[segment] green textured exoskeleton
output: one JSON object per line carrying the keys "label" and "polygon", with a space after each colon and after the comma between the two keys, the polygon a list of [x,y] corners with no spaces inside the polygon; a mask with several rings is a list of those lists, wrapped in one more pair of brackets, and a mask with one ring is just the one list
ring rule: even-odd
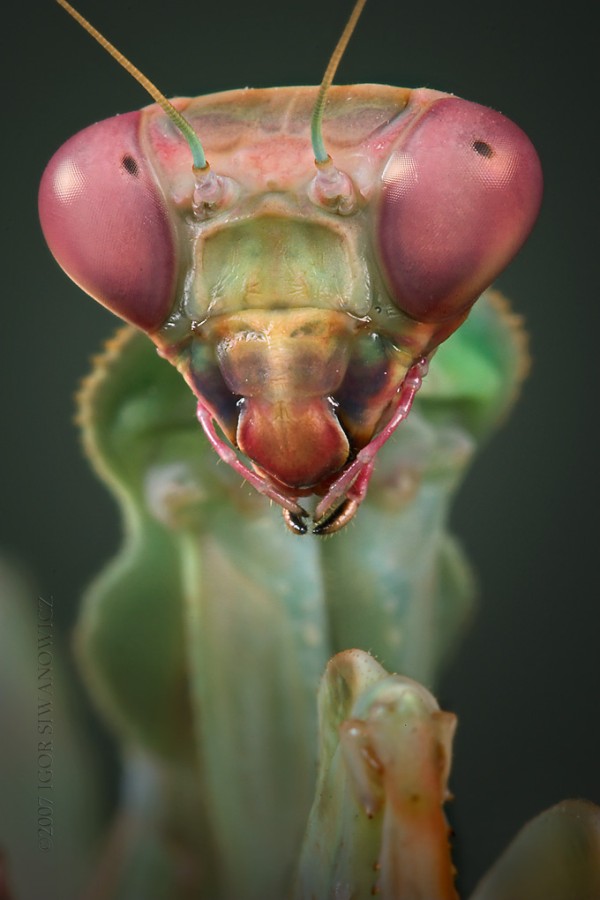
{"label": "green textured exoskeleton", "polygon": [[[149,830],[156,838],[140,866],[151,883],[161,856],[155,847],[176,845],[187,860],[192,881],[200,878],[207,898],[284,898],[294,882],[294,869],[315,790],[317,758],[317,687],[329,658],[343,649],[360,646],[370,651],[387,668],[431,684],[470,614],[474,582],[459,547],[445,530],[449,502],[476,447],[509,408],[525,366],[522,332],[498,295],[491,294],[479,303],[463,327],[441,348],[408,420],[381,451],[368,495],[355,522],[336,537],[296,539],[251,488],[242,486],[236,473],[218,461],[194,420],[194,400],[176,371],[157,356],[149,341],[132,329],[121,330],[100,357],[80,396],[80,416],[87,453],[123,508],[126,537],[123,551],[88,591],[77,636],[79,656],[94,695],[118,731],[130,757],[134,784],[143,768],[145,790],[131,800],[146,844]],[[146,887],[138,897],[155,897]],[[168,897],[179,897],[172,883]]]}

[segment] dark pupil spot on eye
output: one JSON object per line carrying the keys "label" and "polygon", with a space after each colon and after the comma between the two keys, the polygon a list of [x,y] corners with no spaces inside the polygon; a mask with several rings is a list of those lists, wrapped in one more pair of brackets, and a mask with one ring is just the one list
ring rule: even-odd
{"label": "dark pupil spot on eye", "polygon": [[135,177],[137,177],[139,173],[139,169],[138,165],[136,161],[131,155],[126,155],[122,158],[121,165],[127,172]]}
{"label": "dark pupil spot on eye", "polygon": [[490,158],[494,155],[494,151],[490,145],[486,142],[477,140],[478,141],[473,142],[472,147],[478,154],[486,158]]}

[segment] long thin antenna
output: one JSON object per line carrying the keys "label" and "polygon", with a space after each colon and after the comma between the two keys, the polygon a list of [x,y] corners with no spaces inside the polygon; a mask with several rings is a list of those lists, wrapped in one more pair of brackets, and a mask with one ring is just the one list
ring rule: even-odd
{"label": "long thin antenna", "polygon": [[[323,77],[313,111],[311,122],[311,138],[316,164],[321,165],[328,162],[329,156],[324,145],[322,133],[322,122],[326,96],[331,85],[339,64],[367,0],[357,0],[340,38],[333,52]],[[64,0],[58,0],[61,4]]]}
{"label": "long thin antenna", "polygon": [[170,102],[160,90],[87,20],[66,0],[55,0],[62,7],[140,84],[161,107],[184,136],[189,145],[193,159],[194,170],[208,170],[208,165],[202,145],[196,133],[189,122],[185,118]]}

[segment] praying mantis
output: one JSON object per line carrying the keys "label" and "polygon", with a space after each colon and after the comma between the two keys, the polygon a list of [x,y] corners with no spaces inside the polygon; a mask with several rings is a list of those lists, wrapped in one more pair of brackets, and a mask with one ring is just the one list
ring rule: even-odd
{"label": "praying mantis", "polygon": [[[181,483],[181,472],[175,479],[175,484],[174,489],[168,478],[163,471],[162,475],[153,471],[152,477],[149,476],[150,485],[149,489],[155,503],[154,512],[158,510],[159,520],[161,516],[164,523],[165,517],[168,524],[176,520],[178,529],[182,523],[177,521],[177,515],[183,515],[183,530],[189,533],[190,527],[190,520],[186,520],[186,516],[191,516],[192,524],[192,532],[197,525],[193,520],[198,511],[186,509],[185,507],[190,505],[189,496],[191,492],[192,496],[196,490],[196,482],[193,478],[186,480],[189,474],[184,472],[183,483]],[[431,668],[428,673],[425,667],[425,659],[426,655],[421,651],[418,655],[421,663],[414,663],[409,662],[397,662],[391,659],[385,660],[388,666],[393,669],[400,668],[404,671],[408,670],[415,674],[428,680],[431,680]],[[358,535],[353,536],[358,539],[355,544],[356,550],[348,550],[346,559],[343,562],[348,562],[348,557],[352,557],[353,555],[367,546],[366,539],[366,535],[369,534],[369,539],[375,541],[377,540],[371,528],[371,531],[366,530]],[[222,466],[217,468],[217,475],[215,480],[217,481],[217,487],[222,487],[224,492],[221,496],[225,496],[231,488],[233,483],[229,479],[229,475],[224,473],[224,467]],[[346,540],[346,534],[341,534],[333,538],[325,544],[323,550],[318,551],[324,555],[330,554],[334,556],[336,552],[334,540]],[[250,512],[256,512],[257,507],[255,506],[256,498],[252,498],[248,492],[243,499],[238,496],[233,502],[235,506],[235,500],[239,500],[242,507],[247,506],[251,507]],[[331,567],[332,571],[339,572],[347,571],[347,565],[337,560],[331,563]],[[214,515],[211,525],[215,534],[219,534],[220,525],[219,520],[219,510]],[[360,520],[367,511],[366,507],[358,511],[356,526],[354,528],[355,533],[360,527]],[[374,567],[373,571],[381,570],[381,565],[379,561]],[[224,534],[226,526],[229,527],[229,524],[223,519],[222,527]],[[234,554],[235,543],[230,543],[230,553]],[[302,571],[305,576],[306,570],[302,564],[299,564],[298,569]],[[381,466],[381,472],[385,471],[383,458],[378,467]],[[439,358],[440,367],[444,367],[440,351]],[[169,453],[172,451],[167,451],[167,462],[171,465]],[[201,473],[200,481],[206,480],[205,474]],[[369,637],[366,642],[372,647],[373,642]],[[125,338],[122,338],[121,350],[125,345]],[[298,553],[307,553],[311,552],[307,550],[300,551],[298,549]],[[342,620],[347,617],[340,613],[340,619]],[[118,347],[113,345],[113,351],[117,352]],[[344,646],[345,635],[340,640]],[[191,504],[193,507],[195,500],[193,495]],[[258,548],[253,547],[256,559],[256,553]],[[301,523],[304,521],[304,517],[300,515]],[[434,360],[432,364],[432,369],[435,363],[439,360]],[[427,378],[433,378],[433,372]],[[92,388],[88,387],[88,396]],[[243,516],[243,509],[238,515]],[[350,583],[352,583],[352,576],[349,576]],[[382,558],[386,555],[382,550]],[[424,667],[421,669],[417,668],[420,665]],[[181,459],[181,453],[179,449],[178,452]],[[410,484],[408,494],[410,497]],[[219,481],[225,484],[219,485]],[[377,514],[381,517],[381,511]],[[172,515],[175,519],[169,519]],[[417,449],[417,456],[420,451]],[[140,366],[142,366],[142,362],[139,362]],[[402,498],[404,501],[404,496],[402,493]],[[424,396],[426,403],[426,394]],[[433,402],[435,403],[435,394]],[[209,499],[209,503],[213,502]],[[371,519],[368,523],[371,524]]]}
{"label": "praying mantis", "polygon": [[[313,532],[332,535],[354,517],[368,490],[378,452],[408,414],[436,349],[464,322],[473,303],[519,249],[531,229],[541,202],[541,172],[537,155],[525,135],[507,119],[480,106],[436,91],[385,90],[384,86],[331,92],[331,81],[364,2],[356,5],[318,92],[302,89],[240,92],[174,105],[126,60],[125,65],[157,101],[161,112],[112,119],[78,136],[55,155],[41,180],[39,209],[43,230],[54,254],[74,280],[115,313],[150,336],[161,355],[178,369],[197,398],[197,417],[215,453],[263,495],[281,505],[289,530],[304,535],[309,514],[299,499],[316,495]],[[60,3],[122,63],[121,56],[72,6]],[[339,166],[326,148],[322,117],[329,92],[330,134],[326,137]],[[212,169],[197,133],[203,130],[214,158]]]}

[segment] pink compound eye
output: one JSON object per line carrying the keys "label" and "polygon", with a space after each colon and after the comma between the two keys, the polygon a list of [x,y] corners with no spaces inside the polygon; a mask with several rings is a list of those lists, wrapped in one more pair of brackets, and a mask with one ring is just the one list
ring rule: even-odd
{"label": "pink compound eye", "polygon": [[410,316],[424,322],[438,322],[464,313],[514,256],[529,234],[540,206],[542,189],[541,169],[535,150],[524,133],[501,114],[461,99],[450,97],[434,101],[399,141],[384,168],[376,230],[376,243],[385,278],[396,305]]}
{"label": "pink compound eye", "polygon": [[141,118],[139,111],[105,120],[78,133],[57,151],[44,172],[39,194],[39,213],[45,237],[53,255],[69,276],[88,293],[120,317],[148,332],[157,329],[167,317],[172,306],[176,277],[175,239],[164,197],[140,146],[139,133]]}

